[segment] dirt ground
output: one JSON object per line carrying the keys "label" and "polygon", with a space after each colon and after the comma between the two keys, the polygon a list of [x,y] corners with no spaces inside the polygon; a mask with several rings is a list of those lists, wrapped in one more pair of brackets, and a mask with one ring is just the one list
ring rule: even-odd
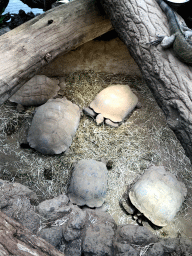
{"label": "dirt ground", "polygon": [[108,211],[113,217],[117,224],[125,224],[129,223],[136,224],[135,221],[120,208],[119,201],[126,188],[134,179],[142,174],[146,168],[152,165],[163,165],[166,169],[177,176],[179,180],[184,182],[188,190],[187,197],[180,211],[172,222],[164,228],[153,230],[157,235],[164,237],[177,237],[179,236],[192,238],[192,187],[191,174],[192,168],[189,159],[185,156],[184,151],[179,142],[172,131],[168,127],[164,115],[156,103],[151,93],[141,78],[123,75],[112,75],[90,71],[72,73],[63,77],[60,77],[61,87],[60,95],[64,96],[81,107],[87,106],[102,89],[112,84],[126,84],[130,85],[142,104],[142,108],[136,109],[126,121],[118,128],[113,128],[105,125],[97,126],[93,120],[85,116],[81,118],[80,124],[70,149],[66,152],[56,156],[45,156],[29,148],[21,148],[19,144],[19,135],[21,132],[21,127],[24,120],[31,120],[35,109],[34,107],[26,108],[23,113],[19,113],[16,109],[16,104],[8,102],[0,106],[0,178],[15,182],[19,182],[27,186],[36,192],[40,201],[57,196],[62,193],[66,193],[70,178],[72,164],[78,160],[90,158],[99,160],[103,157],[113,162],[113,167],[108,173],[108,189],[106,201],[108,205]]}

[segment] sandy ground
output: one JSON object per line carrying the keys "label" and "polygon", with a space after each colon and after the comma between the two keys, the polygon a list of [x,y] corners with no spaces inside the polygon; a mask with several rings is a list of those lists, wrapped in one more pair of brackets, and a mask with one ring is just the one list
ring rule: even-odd
{"label": "sandy ground", "polygon": [[108,173],[108,189],[106,201],[108,205],[108,211],[113,217],[117,224],[124,224],[128,223],[137,224],[119,207],[119,201],[129,184],[136,178],[142,174],[146,168],[152,165],[163,165],[166,169],[177,176],[179,180],[184,182],[188,190],[188,195],[180,211],[172,222],[166,227],[159,229],[152,229],[156,234],[162,237],[177,237],[179,236],[192,238],[192,204],[191,197],[192,193],[191,172],[191,165],[189,159],[185,156],[184,151],[174,134],[168,127],[163,113],[157,105],[152,95],[144,82],[138,77],[118,75],[112,75],[101,73],[90,72],[77,72],[60,78],[61,84],[60,96],[64,96],[81,107],[87,106],[102,89],[112,84],[126,84],[130,85],[142,104],[142,109],[136,109],[126,121],[118,128],[113,128],[105,125],[97,126],[93,120],[85,116],[81,118],[80,124],[70,149],[66,152],[56,156],[44,156],[32,149],[25,148],[21,148],[19,144],[19,134],[24,120],[31,120],[35,107],[26,108],[24,113],[19,113],[16,109],[16,105],[8,102],[0,106],[0,178],[22,183],[36,192],[40,201],[56,196],[62,193],[66,193],[70,178],[72,164],[78,160],[90,158],[99,160],[103,157],[113,162],[113,167]]}

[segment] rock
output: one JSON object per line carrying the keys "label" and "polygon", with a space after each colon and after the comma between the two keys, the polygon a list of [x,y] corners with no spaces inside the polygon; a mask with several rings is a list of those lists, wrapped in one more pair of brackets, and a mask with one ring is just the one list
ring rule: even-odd
{"label": "rock", "polygon": [[133,248],[130,244],[124,244],[116,242],[114,242],[115,251],[115,255],[118,256],[139,256],[139,254],[137,250]]}
{"label": "rock", "polygon": [[13,29],[27,21],[35,17],[35,15],[31,12],[25,13],[25,11],[21,10],[20,9],[18,14],[12,14],[11,19],[11,21],[9,23],[9,28],[12,29]]}
{"label": "rock", "polygon": [[10,198],[17,198],[20,196],[24,196],[30,199],[31,202],[36,203],[37,203],[38,199],[36,193],[31,190],[25,186],[21,184],[17,183],[14,183],[0,179],[0,202],[1,204],[2,198],[6,198],[6,199],[10,200]]}
{"label": "rock", "polygon": [[82,242],[82,240],[80,239],[76,239],[78,240],[71,241],[68,243],[65,251],[65,256],[81,256],[82,254],[81,246]]}
{"label": "rock", "polygon": [[12,183],[7,181],[1,180],[0,181],[0,207],[1,211],[8,215],[8,216],[13,218],[22,224],[29,229],[35,234],[40,226],[40,218],[36,212],[35,214],[34,208],[35,207],[31,205],[31,203],[36,204],[38,200],[37,197],[36,193],[24,186],[18,183]]}
{"label": "rock", "polygon": [[150,256],[154,256],[159,255],[157,256],[171,255],[184,256],[182,255],[188,256],[192,255],[192,245],[191,240],[184,238],[170,238],[166,239],[163,239],[153,245],[147,252],[148,254],[146,255]]}
{"label": "rock", "polygon": [[141,226],[128,224],[129,225],[125,225],[119,226],[118,225],[114,240],[114,245],[115,255],[123,256],[126,255],[134,255],[132,256],[140,255],[140,248],[150,245],[150,244],[158,242],[159,240],[153,233],[146,228]]}
{"label": "rock", "polygon": [[62,226],[55,226],[57,227],[45,228],[40,231],[39,231],[37,235],[41,237],[51,244],[52,245],[56,247],[58,249],[63,240],[63,237]]}
{"label": "rock", "polygon": [[85,235],[82,247],[83,249],[83,254],[84,256],[93,255],[101,256],[106,255],[104,256],[109,256],[113,255],[113,240],[115,233],[116,226],[115,222],[111,216],[107,213],[101,211],[87,210],[86,209],[88,216],[88,222],[86,226]]}
{"label": "rock", "polygon": [[46,200],[40,203],[36,208],[36,209],[40,215],[50,220],[53,220],[58,219],[71,212],[71,209],[69,205],[68,207],[69,198],[64,194],[62,194],[52,199]]}
{"label": "rock", "polygon": [[145,227],[141,226],[128,224],[129,225],[118,226],[116,235],[118,243],[119,242],[127,242],[130,244],[134,244],[138,245],[145,246],[151,243],[154,243],[158,241],[158,238],[149,230]]}
{"label": "rock", "polygon": [[24,196],[18,196],[13,199],[11,198],[7,203],[6,207],[4,207],[0,210],[10,217],[14,218],[16,220],[35,234],[36,234],[40,226],[40,218],[38,214],[34,212],[34,206],[32,206],[29,199]]}
{"label": "rock", "polygon": [[69,242],[70,241],[77,239],[81,236],[81,231],[83,228],[85,224],[86,220],[86,212],[82,210],[78,207],[76,206],[72,206],[71,208],[72,210],[69,216],[69,219],[67,223],[64,227],[63,230],[63,234],[65,241]]}

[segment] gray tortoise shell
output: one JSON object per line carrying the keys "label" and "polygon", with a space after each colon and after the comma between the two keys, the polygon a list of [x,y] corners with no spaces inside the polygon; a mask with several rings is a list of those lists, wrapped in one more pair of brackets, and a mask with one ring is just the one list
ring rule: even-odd
{"label": "gray tortoise shell", "polygon": [[61,88],[57,85],[59,84],[59,80],[49,78],[44,75],[36,75],[21,87],[9,100],[16,103],[20,104],[24,106],[36,106],[44,104],[48,99],[55,97],[60,89]]}
{"label": "gray tortoise shell", "polygon": [[68,191],[68,195],[72,203],[74,203],[80,206],[85,205],[89,206],[90,207],[100,207],[104,202],[107,190],[107,169],[105,164],[92,159],[88,160],[82,159],[84,160],[81,160],[75,165],[74,170],[72,174],[70,185]]}
{"label": "gray tortoise shell", "polygon": [[78,106],[69,101],[65,98],[61,99],[52,99],[48,100],[48,102],[37,108],[37,110],[33,118],[31,126],[28,135],[27,140],[30,146],[31,147],[44,154],[59,154],[67,150],[70,146],[72,142],[72,139],[75,134],[79,124],[81,111]]}

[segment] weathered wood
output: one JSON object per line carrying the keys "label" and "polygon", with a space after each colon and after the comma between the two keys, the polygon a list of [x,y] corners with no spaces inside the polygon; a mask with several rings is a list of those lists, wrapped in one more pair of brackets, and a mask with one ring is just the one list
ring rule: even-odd
{"label": "weathered wood", "polygon": [[65,53],[103,34],[112,29],[110,21],[106,18],[102,9],[98,4],[96,0],[77,0],[50,10],[45,13],[34,18],[0,37],[0,104],[2,103],[18,90],[21,86],[37,73],[40,68],[48,63],[61,53]]}
{"label": "weathered wood", "polygon": [[55,248],[43,239],[39,237],[38,237],[32,233],[26,228],[16,221],[12,219],[0,211],[0,255],[6,256],[10,255],[25,256],[63,256],[64,254],[55,249]]}
{"label": "weathered wood", "polygon": [[160,45],[158,47],[145,44],[156,39],[156,35],[169,35],[169,31],[167,19],[156,2],[152,0],[144,0],[140,1],[130,0],[101,0],[103,6],[111,21],[113,26],[122,40],[127,46],[131,55],[137,63],[146,82],[153,94],[157,102],[162,109],[166,117],[168,125],[175,133],[185,150],[186,154],[192,162],[192,81],[192,67],[188,66],[180,61],[174,54],[173,49],[163,50]]}

